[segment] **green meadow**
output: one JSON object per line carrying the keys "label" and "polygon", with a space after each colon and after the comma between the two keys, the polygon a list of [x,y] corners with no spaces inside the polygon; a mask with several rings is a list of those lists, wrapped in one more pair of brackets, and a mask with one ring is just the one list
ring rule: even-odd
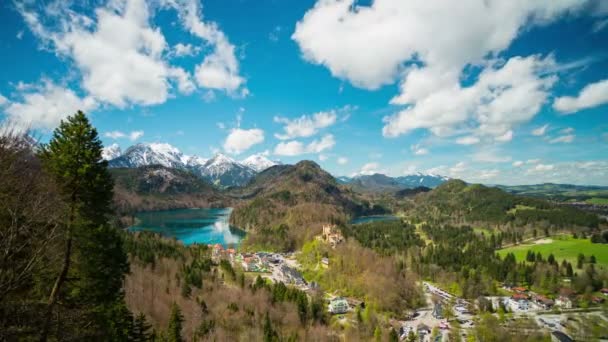
{"label": "green meadow", "polygon": [[578,253],[582,253],[587,257],[595,255],[597,263],[605,267],[608,266],[608,244],[592,244],[589,239],[575,239],[570,236],[561,236],[551,237],[551,243],[524,244],[503,249],[497,251],[502,257],[508,253],[514,253],[517,261],[524,261],[528,250],[534,251],[535,253],[540,252],[545,259],[552,253],[560,263],[564,258],[576,266]]}

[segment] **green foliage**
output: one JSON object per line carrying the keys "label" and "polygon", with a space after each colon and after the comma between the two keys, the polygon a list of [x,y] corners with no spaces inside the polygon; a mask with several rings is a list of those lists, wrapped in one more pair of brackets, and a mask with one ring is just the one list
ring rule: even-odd
{"label": "green foliage", "polygon": [[[81,111],[61,122],[48,145],[42,146],[39,156],[44,167],[58,185],[58,191],[68,208],[65,236],[64,260],[49,301],[50,312],[60,295],[63,301],[85,308],[89,308],[101,326],[121,326],[120,321],[114,321],[113,315],[104,315],[113,305],[122,301],[122,287],[125,274],[129,268],[121,237],[117,229],[109,224],[113,194],[113,181],[107,169],[107,163],[102,157],[102,145],[95,130]],[[42,339],[46,339],[47,329],[46,324],[42,332]],[[111,331],[122,331],[122,327]],[[47,313],[47,321],[51,317]]]}
{"label": "green foliage", "polygon": [[352,225],[347,225],[341,228],[345,237],[353,237],[364,246],[375,250],[383,254],[393,254],[398,252],[402,252],[407,249],[414,246],[424,246],[424,243],[417,234],[414,226],[405,223],[400,220],[393,220],[389,221],[379,221],[362,224]]}
{"label": "green foliage", "polygon": [[413,214],[428,221],[445,222],[460,222],[464,221],[468,223],[482,222],[501,225],[511,225],[517,227],[522,227],[532,224],[542,223],[557,229],[576,227],[598,227],[599,221],[596,215],[568,206],[559,206],[543,200],[512,195],[498,188],[488,187],[479,184],[469,185],[459,180],[451,180],[441,185],[432,191],[419,196]]}
{"label": "green foliage", "polygon": [[166,333],[166,338],[167,342],[180,342],[184,341],[182,335],[182,331],[184,320],[180,307],[175,303],[173,303],[170,314],[169,321]]}

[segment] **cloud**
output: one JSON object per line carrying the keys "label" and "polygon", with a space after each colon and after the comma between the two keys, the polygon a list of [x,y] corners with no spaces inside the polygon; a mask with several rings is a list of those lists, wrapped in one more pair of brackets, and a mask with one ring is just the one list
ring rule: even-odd
{"label": "cloud", "polygon": [[527,173],[532,173],[547,172],[552,170],[556,167],[554,165],[550,164],[539,164],[541,163],[537,164],[533,167],[527,170]]}
{"label": "cloud", "polygon": [[283,124],[283,134],[275,133],[275,137],[281,140],[287,140],[302,137],[309,137],[315,135],[322,129],[333,125],[337,122],[338,116],[341,112],[346,112],[345,118],[354,107],[346,106],[337,110],[324,111],[315,113],[311,115],[303,115],[297,118],[293,119],[277,116],[274,117],[274,122]]}
{"label": "cloud", "polygon": [[575,135],[571,134],[566,134],[568,135],[563,135],[549,140],[549,143],[553,144],[558,143],[570,143],[574,141],[575,137]]}
{"label": "cloud", "polygon": [[181,1],[181,2],[166,0],[166,4],[177,9],[182,24],[189,32],[210,44],[213,48],[212,52],[206,56],[201,63],[197,65],[194,72],[197,83],[202,87],[219,90],[223,90],[234,96],[247,96],[248,90],[244,86],[246,81],[243,77],[239,75],[239,64],[235,54],[235,47],[229,41],[225,34],[219,29],[217,24],[213,22],[204,22],[202,19],[202,9],[199,5],[199,1],[193,0]]}
{"label": "cloud", "polygon": [[143,130],[140,130],[136,131],[132,131],[129,135],[129,139],[132,141],[138,140],[140,138],[144,135],[144,131]]}
{"label": "cloud", "polygon": [[410,148],[414,155],[425,155],[429,153],[429,150],[426,148],[422,147],[418,144],[417,144],[410,146]]}
{"label": "cloud", "polygon": [[526,164],[538,164],[540,161],[540,159],[528,159],[526,162]]}
{"label": "cloud", "polygon": [[472,159],[477,162],[496,163],[504,163],[509,162],[512,160],[511,156],[504,155],[504,153],[494,148],[486,148],[479,151],[472,155]]}
{"label": "cloud", "polygon": [[370,162],[363,165],[359,173],[359,174],[364,175],[370,175],[378,173],[382,173],[381,172],[379,169],[380,165],[378,163],[374,162]]}
{"label": "cloud", "polygon": [[307,145],[299,141],[295,140],[285,142],[281,142],[276,146],[274,150],[274,154],[284,156],[295,156],[303,154],[318,153],[332,148],[335,144],[335,140],[332,134],[327,134],[318,140],[314,140]]}
{"label": "cloud", "polygon": [[337,160],[337,162],[338,164],[343,165],[347,164],[349,160],[347,159],[349,158],[343,157],[339,157]]}
{"label": "cloud", "polygon": [[[79,13],[69,7],[72,2],[52,2],[45,6],[36,6],[28,2],[20,2],[15,6],[34,35],[39,38],[42,47],[72,62],[79,72],[81,89],[98,102],[110,104],[122,108],[132,105],[154,105],[164,103],[171,95],[173,87],[183,94],[190,94],[199,86],[214,89],[225,90],[232,94],[245,82],[238,74],[238,62],[234,56],[234,48],[214,23],[204,23],[198,19],[202,14],[195,0],[182,1],[178,4],[171,1],[161,1],[161,7],[176,8],[190,32],[202,38],[211,47],[211,51],[195,69],[195,77],[189,72],[180,67],[171,65],[165,58],[195,54],[202,49],[189,44],[178,43],[170,50],[161,30],[153,25],[154,14],[145,0],[116,0],[100,6],[87,13]],[[244,88],[238,95],[245,93]]]}
{"label": "cloud", "polygon": [[[70,58],[82,73],[82,86],[90,95],[101,102],[106,102],[122,108],[129,104],[151,105],[165,102],[168,96],[169,80],[173,78],[170,67],[162,59],[162,54],[166,47],[166,42],[160,30],[150,26],[150,13],[144,0],[129,0],[125,2],[95,9],[95,19],[65,8],[57,13],[45,11],[46,17],[42,16],[35,12],[29,11],[22,5],[18,7],[30,29],[45,43],[53,47],[57,54]],[[60,23],[53,27],[44,26],[52,21]]]}
{"label": "cloud", "polygon": [[428,67],[422,68],[413,68],[407,75],[401,86],[403,92],[391,101],[396,104],[410,105],[398,113],[384,118],[383,136],[394,137],[421,128],[429,129],[434,135],[447,136],[463,131],[471,131],[477,136],[487,136],[499,142],[512,140],[514,126],[528,121],[538,113],[548,97],[548,91],[557,80],[556,76],[546,74],[544,70],[555,64],[552,57],[542,58],[536,55],[528,57],[513,57],[504,64],[494,63],[482,71],[474,84],[467,87],[461,87],[459,71],[452,73]]}
{"label": "cloud", "polygon": [[256,128],[252,129],[248,129],[234,128],[230,132],[225,141],[223,145],[224,150],[228,152],[228,153],[239,154],[247,150],[253,146],[260,143],[264,141],[264,131]]}
{"label": "cloud", "polygon": [[589,84],[584,87],[576,97],[567,96],[559,97],[554,101],[553,106],[554,109],[564,114],[571,114],[581,110],[594,107],[608,103],[608,79]]}
{"label": "cloud", "polygon": [[1,107],[9,103],[8,99],[1,94],[0,95],[0,107]]}
{"label": "cloud", "polygon": [[329,159],[329,156],[324,154],[320,154],[318,157],[320,161],[325,161]]}
{"label": "cloud", "polygon": [[522,161],[516,161],[511,164],[515,167],[520,167],[524,165],[524,162]]}
{"label": "cloud", "polygon": [[535,136],[543,136],[546,132],[549,126],[549,124],[546,124],[544,125],[532,130],[531,134]]}
{"label": "cloud", "polygon": [[115,130],[115,131],[104,132],[104,136],[115,140],[125,138],[127,138],[132,141],[136,141],[144,135],[144,130],[132,131],[129,133],[125,133],[121,131]]}
{"label": "cloud", "polygon": [[[477,124],[475,131],[480,135],[488,135],[508,140],[508,132],[513,126],[527,121],[537,113],[547,97],[547,91],[555,81],[555,77],[544,74],[543,69],[556,69],[552,58],[541,59],[537,56],[513,57],[503,66],[495,60],[525,28],[547,24],[565,13],[583,8],[584,2],[576,0],[567,0],[556,2],[528,1],[469,1],[427,2],[421,1],[377,0],[368,5],[360,5],[354,0],[338,1],[326,0],[317,2],[297,24],[292,38],[300,48],[303,58],[309,62],[325,66],[335,77],[346,80],[355,86],[368,89],[376,89],[383,85],[392,84],[402,76],[401,92],[391,103],[409,106],[396,114],[385,118],[384,137],[394,137],[418,128],[427,128],[437,135],[449,135],[473,118]],[[464,78],[463,71],[468,65],[479,66],[483,71],[473,86],[462,87],[460,81]]]}
{"label": "cloud", "polygon": [[7,103],[3,111],[7,114],[7,120],[20,128],[45,129],[52,129],[56,127],[62,119],[74,114],[79,110],[89,112],[97,108],[98,104],[92,97],[81,97],[71,90],[47,80],[42,80],[40,85],[28,86],[19,94],[19,98]]}
{"label": "cloud", "polygon": [[172,53],[172,55],[177,57],[192,56],[196,55],[201,52],[201,47],[190,44],[177,43],[177,44],[173,46]]}
{"label": "cloud", "polygon": [[458,138],[456,141],[457,144],[464,145],[471,145],[476,144],[480,142],[480,140],[478,137],[474,136],[466,136],[464,137]]}

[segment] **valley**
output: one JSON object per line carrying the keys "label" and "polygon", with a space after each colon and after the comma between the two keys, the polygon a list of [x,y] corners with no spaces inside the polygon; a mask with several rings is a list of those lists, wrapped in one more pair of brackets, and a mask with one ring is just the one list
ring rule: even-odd
{"label": "valley", "polygon": [[[367,339],[380,334],[389,340],[410,338],[410,331],[418,338],[434,341],[476,336],[489,327],[506,336],[523,336],[528,340],[544,339],[560,333],[579,338],[590,336],[585,324],[576,321],[594,320],[599,327],[598,334],[608,333],[608,319],[600,314],[605,306],[606,260],[608,245],[591,242],[589,237],[608,228],[607,223],[595,214],[543,199],[514,195],[496,188],[433,176],[442,180],[440,184],[424,184],[434,187],[419,191],[420,187],[401,185],[378,176],[356,180],[336,179],[313,162],[304,161],[294,165],[274,165],[260,171],[245,185],[220,188],[213,186],[232,206],[229,223],[248,232],[240,243],[221,246],[222,241],[200,241],[186,249],[206,247],[205,254],[213,261],[207,273],[230,278],[243,289],[251,288],[285,286],[304,293],[308,300],[320,300],[324,311],[322,320],[312,325],[317,333],[327,323],[325,334],[341,339]],[[197,317],[196,310],[188,315],[193,337],[206,322]],[[227,336],[225,321],[208,331],[209,336]],[[192,285],[188,298],[203,299],[206,287],[204,280],[200,291]],[[294,325],[276,320],[283,337],[292,334]],[[247,304],[236,304],[240,308],[228,315],[232,320]],[[154,319],[161,327],[165,319],[157,312]],[[187,246],[194,241],[176,235]],[[338,235],[329,239],[324,227]],[[219,308],[205,314],[216,318]],[[345,305],[343,311],[334,312],[336,305]],[[309,336],[309,327],[298,336]],[[232,282],[210,286],[220,288]],[[254,316],[263,315],[256,307]],[[577,256],[586,253],[582,262]],[[164,230],[174,229],[170,223]]]}

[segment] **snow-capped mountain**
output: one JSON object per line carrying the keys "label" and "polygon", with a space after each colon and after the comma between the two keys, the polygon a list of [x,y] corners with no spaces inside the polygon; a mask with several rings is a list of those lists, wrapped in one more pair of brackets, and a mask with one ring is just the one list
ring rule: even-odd
{"label": "snow-capped mountain", "polygon": [[107,155],[110,167],[119,168],[134,168],[152,165],[161,165],[166,167],[187,170],[211,183],[221,187],[238,186],[247,184],[257,173],[257,171],[223,154],[218,154],[211,159],[207,159],[194,155],[185,155],[178,149],[170,144],[162,143],[153,143],[147,144],[141,143],[129,147],[122,155],[118,146],[111,145],[107,149]]}
{"label": "snow-capped mountain", "polygon": [[278,161],[273,161],[269,159],[262,153],[258,153],[250,156],[240,162],[241,164],[249,167],[257,172],[261,172],[273,166],[282,164]]}
{"label": "snow-capped mountain", "polygon": [[147,144],[139,143],[128,148],[123,154],[116,158],[112,159],[109,163],[110,167],[122,167],[131,168],[149,165],[160,165],[172,168],[184,168],[185,166],[182,160],[183,154],[176,148],[169,144],[163,143],[153,143]]}
{"label": "snow-capped mountain", "polygon": [[102,154],[102,158],[105,160],[111,160],[116,158],[120,156],[122,153],[120,146],[115,143],[111,145],[103,148]]}
{"label": "snow-capped mountain", "polygon": [[418,173],[399,177],[392,177],[377,173],[370,175],[357,175],[351,178],[347,177],[338,177],[337,180],[343,184],[349,184],[359,188],[360,190],[377,191],[390,191],[404,189],[411,189],[421,187],[433,188],[450,179],[449,177],[439,176],[440,175]]}
{"label": "snow-capped mountain", "polygon": [[219,153],[212,158],[206,161],[203,165],[193,168],[193,171],[203,178],[214,184],[225,187],[230,186],[242,186],[246,184],[258,173],[253,169],[223,154]]}
{"label": "snow-capped mountain", "polygon": [[415,174],[408,175],[395,178],[399,184],[401,184],[409,188],[413,188],[421,186],[429,187],[430,188],[434,188],[440,185],[451,178],[448,177],[432,174],[415,173]]}

